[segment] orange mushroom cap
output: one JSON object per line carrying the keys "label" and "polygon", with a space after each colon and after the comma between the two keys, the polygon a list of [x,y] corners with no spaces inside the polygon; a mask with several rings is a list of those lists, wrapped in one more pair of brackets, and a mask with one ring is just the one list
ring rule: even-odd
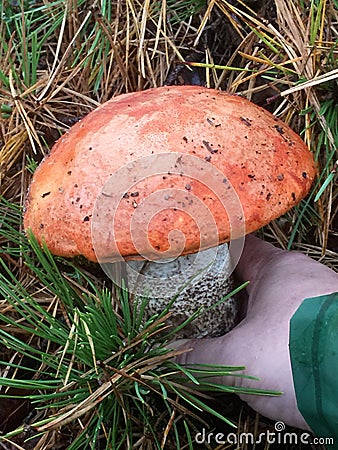
{"label": "orange mushroom cap", "polygon": [[72,127],[54,146],[51,152],[42,162],[34,174],[27,199],[24,220],[25,230],[30,229],[40,243],[45,242],[52,253],[67,257],[82,255],[93,262],[103,258],[111,260],[144,258],[148,259],[187,254],[225,242],[256,230],[283,214],[297,203],[308,193],[315,174],[314,158],[300,137],[284,123],[270,113],[241,97],[197,86],[170,86],[121,95],[103,104]]}

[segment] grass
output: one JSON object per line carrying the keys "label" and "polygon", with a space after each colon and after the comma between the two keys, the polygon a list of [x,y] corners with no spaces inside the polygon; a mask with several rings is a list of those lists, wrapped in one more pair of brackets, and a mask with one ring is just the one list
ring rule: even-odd
{"label": "grass", "polygon": [[[1,396],[16,405],[18,393],[27,403],[20,403],[10,420],[17,423],[2,440],[3,446],[12,441],[20,448],[52,448],[58,444],[67,448],[194,448],[193,438],[199,418],[211,426],[235,414],[214,405],[207,392],[205,371],[231,373],[235,368],[202,368],[199,374],[173,363],[174,351],[165,348],[169,333],[166,329],[167,311],[144,324],[141,313],[131,308],[124,290],[115,292],[89,265],[54,257],[37,246],[32,236],[28,239],[22,234],[21,214],[32,173],[58,137],[76,121],[112,96],[170,83],[179,83],[193,75],[206,85],[242,95],[274,112],[301,135],[316,157],[317,177],[309,196],[291,211],[262,230],[265,238],[284,248],[299,249],[337,270],[338,252],[337,186],[338,96],[337,38],[338,0],[279,0],[263,2],[212,0],[208,2],[188,0],[159,2],[154,0],[141,0],[88,2],[84,0],[28,1],[4,1],[0,6],[0,107],[1,227],[0,310]],[[230,417],[240,428],[259,430],[258,422],[247,413],[245,418]],[[228,387],[213,386],[216,395],[224,394]]]}

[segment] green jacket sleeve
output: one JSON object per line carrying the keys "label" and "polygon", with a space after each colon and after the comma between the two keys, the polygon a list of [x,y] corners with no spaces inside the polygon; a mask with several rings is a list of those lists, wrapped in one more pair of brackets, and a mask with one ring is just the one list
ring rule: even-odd
{"label": "green jacket sleeve", "polygon": [[333,294],[305,299],[291,319],[290,326],[289,348],[295,389],[298,407],[301,413],[317,437],[333,438],[333,445],[327,448],[338,449],[338,292]]}

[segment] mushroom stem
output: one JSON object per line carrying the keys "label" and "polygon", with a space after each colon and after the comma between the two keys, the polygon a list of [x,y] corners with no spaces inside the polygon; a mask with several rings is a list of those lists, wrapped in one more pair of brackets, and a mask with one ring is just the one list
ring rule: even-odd
{"label": "mushroom stem", "polygon": [[[146,312],[148,317],[163,311],[173,297],[177,296],[171,308],[170,324],[176,326],[188,319],[200,308],[204,310],[197,318],[181,331],[179,337],[188,337],[219,336],[230,330],[236,323],[238,309],[234,299],[230,299],[221,302],[222,298],[229,294],[233,287],[232,266],[227,243],[215,248],[207,249],[194,254],[179,257],[172,261],[128,261],[127,272],[129,290],[137,295],[144,296],[144,292],[148,292],[150,297]],[[212,307],[216,302],[220,302],[218,306]]]}

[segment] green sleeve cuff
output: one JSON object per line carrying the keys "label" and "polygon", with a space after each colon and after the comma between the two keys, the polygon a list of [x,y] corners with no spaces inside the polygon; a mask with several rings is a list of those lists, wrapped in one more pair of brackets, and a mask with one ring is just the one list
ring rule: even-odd
{"label": "green sleeve cuff", "polygon": [[298,408],[306,421],[317,436],[333,438],[335,445],[331,448],[338,448],[338,311],[338,292],[333,294],[310,298],[304,300],[291,319],[290,324],[289,349],[295,390]]}

